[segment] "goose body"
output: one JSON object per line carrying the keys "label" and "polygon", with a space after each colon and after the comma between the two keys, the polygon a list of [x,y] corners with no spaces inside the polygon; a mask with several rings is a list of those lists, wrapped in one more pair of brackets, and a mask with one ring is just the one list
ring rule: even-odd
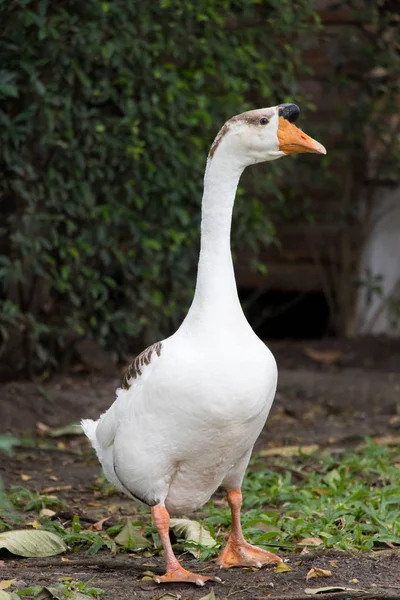
{"label": "goose body", "polygon": [[114,404],[98,421],[84,420],[81,425],[94,446],[106,476],[118,489],[150,506],[165,549],[167,573],[156,581],[187,581],[202,584],[207,578],[184,571],[173,554],[168,537],[169,514],[182,515],[196,510],[206,502],[220,485],[227,490],[233,518],[232,532],[227,546],[219,559],[221,566],[263,564],[280,558],[244,542],[240,527],[241,484],[254,444],[264,425],[274,398],[277,381],[277,368],[273,355],[252,330],[245,317],[238,298],[230,248],[230,228],[237,185],[244,168],[251,164],[275,159],[294,152],[326,153],[325,148],[291,124],[299,114],[297,105],[281,105],[237,115],[224,125],[211,147],[205,174],[202,205],[201,246],[195,294],[190,310],[178,331],[170,337],[149,347],[139,355],[128,369]]}
{"label": "goose body", "polygon": [[[269,350],[253,333],[249,326],[243,328],[242,336],[234,337],[233,332],[226,335],[204,331],[198,335],[185,335],[184,329],[160,343],[160,356],[153,350],[149,364],[144,364],[140,374],[127,389],[118,389],[116,403],[99,419],[93,440],[106,476],[116,487],[152,506],[163,502],[170,514],[181,515],[194,511],[206,503],[219,485],[230,482],[234,489],[240,486],[253,446],[266,420],[275,393],[277,374],[275,361]],[[210,338],[216,341],[210,348]]]}

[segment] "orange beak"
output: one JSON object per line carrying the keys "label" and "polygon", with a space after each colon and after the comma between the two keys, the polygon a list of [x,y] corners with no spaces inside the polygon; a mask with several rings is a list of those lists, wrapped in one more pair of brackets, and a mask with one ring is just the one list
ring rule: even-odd
{"label": "orange beak", "polygon": [[301,153],[309,153],[326,154],[326,150],[324,146],[303,132],[288,120],[282,117],[279,117],[278,133],[277,131],[279,143],[279,149],[286,154]]}

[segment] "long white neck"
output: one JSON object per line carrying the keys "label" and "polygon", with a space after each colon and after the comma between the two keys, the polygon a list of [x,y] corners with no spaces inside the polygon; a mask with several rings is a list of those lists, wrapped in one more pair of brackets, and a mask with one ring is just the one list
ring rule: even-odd
{"label": "long white neck", "polygon": [[238,161],[222,152],[216,152],[213,158],[208,160],[204,181],[204,190],[202,202],[201,245],[195,293],[191,307],[184,322],[186,326],[196,323],[209,325],[213,327],[217,324],[224,324],[231,323],[244,318],[243,312],[238,297],[230,246],[230,238],[232,215],[236,192],[239,180],[244,168]]}

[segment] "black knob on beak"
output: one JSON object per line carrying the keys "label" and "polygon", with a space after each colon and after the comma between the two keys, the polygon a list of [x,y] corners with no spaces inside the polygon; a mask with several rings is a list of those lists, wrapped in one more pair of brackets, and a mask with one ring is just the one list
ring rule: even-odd
{"label": "black knob on beak", "polygon": [[295,104],[291,104],[287,103],[289,104],[281,104],[279,107],[279,116],[281,116],[285,119],[292,123],[296,121],[298,119],[300,112],[300,108]]}

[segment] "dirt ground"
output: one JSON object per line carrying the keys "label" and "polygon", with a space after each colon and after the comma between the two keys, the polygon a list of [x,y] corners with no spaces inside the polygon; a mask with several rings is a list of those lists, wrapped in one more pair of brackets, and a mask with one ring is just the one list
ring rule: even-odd
{"label": "dirt ground", "polygon": [[[312,444],[342,448],[358,444],[365,435],[376,437],[388,436],[391,442],[400,436],[400,349],[389,342],[380,342],[375,346],[309,342],[293,344],[275,343],[271,345],[280,367],[280,377],[277,397],[266,426],[256,448],[293,444]],[[372,553],[352,554],[341,551],[299,553],[280,553],[295,570],[277,574],[270,567],[255,571],[243,569],[219,570],[211,564],[183,558],[183,564],[190,569],[218,575],[224,583],[212,583],[201,589],[181,584],[161,587],[142,580],[144,571],[150,568],[156,572],[162,573],[162,557],[142,558],[102,551],[93,557],[83,551],[71,552],[66,555],[71,562],[63,562],[60,556],[44,559],[21,559],[0,555],[0,579],[16,578],[19,586],[36,584],[47,585],[63,576],[85,581],[95,576],[93,585],[104,589],[112,600],[144,599],[154,600],[167,591],[179,595],[184,600],[199,600],[213,588],[218,600],[228,598],[250,600],[270,598],[274,600],[313,598],[304,589],[328,586],[340,586],[347,589],[317,595],[323,598],[400,598],[400,556],[397,550],[389,549]],[[67,525],[73,514],[79,514],[83,525],[87,525],[109,515],[108,525],[115,524],[122,515],[132,515],[135,508],[128,499],[118,494],[105,498],[94,499],[93,488],[100,468],[83,438],[57,438],[58,447],[40,448],[39,436],[37,448],[18,447],[12,458],[0,454],[0,475],[6,485],[25,485],[40,491],[50,487],[65,487],[56,494],[66,501],[68,508],[57,515]],[[38,435],[38,422],[53,427],[74,423],[81,417],[96,417],[110,405],[120,374],[104,379],[98,375],[84,373],[77,376],[63,377],[42,385],[23,382],[8,382],[0,386],[0,433],[9,432],[34,436]],[[312,566],[332,569],[332,578],[306,581],[306,574]],[[30,476],[29,483],[23,483],[21,475]]]}

